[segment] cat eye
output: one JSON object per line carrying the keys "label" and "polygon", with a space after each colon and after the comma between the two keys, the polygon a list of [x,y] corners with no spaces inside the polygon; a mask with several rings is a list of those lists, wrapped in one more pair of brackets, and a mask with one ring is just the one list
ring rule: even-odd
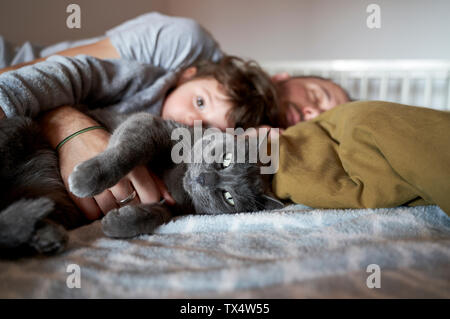
{"label": "cat eye", "polygon": [[223,195],[226,202],[232,206],[236,205],[235,204],[233,199],[231,195],[228,191],[223,191]]}
{"label": "cat eye", "polygon": [[226,153],[223,158],[222,168],[223,166],[223,168],[227,168],[231,163],[232,158],[232,154],[230,153]]}

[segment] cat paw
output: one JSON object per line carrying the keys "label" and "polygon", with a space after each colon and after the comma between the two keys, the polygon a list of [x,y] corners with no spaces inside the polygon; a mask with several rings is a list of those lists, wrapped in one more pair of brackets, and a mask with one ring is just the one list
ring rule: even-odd
{"label": "cat paw", "polygon": [[93,158],[82,163],[76,166],[71,174],[68,179],[69,187],[70,191],[75,195],[80,198],[91,197],[100,193],[107,189],[102,181],[104,180],[103,175],[101,164],[99,160],[95,158]]}
{"label": "cat paw", "polygon": [[55,206],[54,202],[48,198],[39,198],[37,199],[22,199],[12,204],[0,213],[0,246],[15,247],[25,244],[29,241],[36,229],[38,223],[51,213],[54,210]]}
{"label": "cat paw", "polygon": [[115,209],[109,212],[102,220],[102,229],[105,235],[109,237],[118,238],[129,238],[134,237],[141,234],[139,227],[139,223],[138,210],[136,206],[125,206],[118,209]]}
{"label": "cat paw", "polygon": [[66,230],[61,226],[53,222],[46,218],[55,208],[54,202],[47,198],[40,198],[36,199],[26,199],[16,202],[0,213],[0,247],[4,248],[7,255],[16,256],[38,253],[50,254],[59,252],[64,249],[68,239]]}
{"label": "cat paw", "polygon": [[29,243],[29,247],[30,246],[37,252],[41,254],[54,254],[63,251],[66,246],[68,240],[68,236],[66,230],[61,226],[49,220],[44,220],[38,223],[37,228]]}

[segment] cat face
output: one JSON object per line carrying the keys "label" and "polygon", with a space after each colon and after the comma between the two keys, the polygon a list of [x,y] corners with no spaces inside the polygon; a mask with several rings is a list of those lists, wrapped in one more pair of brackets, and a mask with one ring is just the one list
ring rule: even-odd
{"label": "cat face", "polygon": [[[283,207],[282,203],[271,198],[265,194],[270,185],[270,175],[261,175],[259,163],[253,163],[249,154],[249,141],[244,138],[237,137],[221,132],[222,138],[217,138],[218,134],[205,136],[194,145],[192,152],[196,154],[203,153],[203,159],[187,165],[187,170],[183,179],[183,187],[190,196],[197,214],[213,214],[247,212],[278,208]],[[201,151],[198,146],[202,146]]]}

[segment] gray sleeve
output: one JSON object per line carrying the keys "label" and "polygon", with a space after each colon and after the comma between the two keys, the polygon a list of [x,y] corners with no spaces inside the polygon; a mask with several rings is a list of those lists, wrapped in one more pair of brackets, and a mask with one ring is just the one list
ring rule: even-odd
{"label": "gray sleeve", "polygon": [[209,33],[203,27],[193,20],[185,18],[166,16],[155,12],[142,15],[110,30],[106,33],[113,45],[119,52],[122,58],[138,61],[142,63],[148,63],[169,70],[176,70],[190,66],[195,62],[202,59],[217,61],[221,59],[223,55],[218,44]]}
{"label": "gray sleeve", "polygon": [[149,86],[164,73],[163,69],[141,64],[137,62],[120,59],[102,60],[89,56],[81,55],[76,57],[53,56],[42,62],[4,73],[0,75],[0,105],[7,117],[18,115],[22,115],[34,117],[40,113],[62,105],[72,105],[95,102],[99,106],[108,105],[129,97]]}

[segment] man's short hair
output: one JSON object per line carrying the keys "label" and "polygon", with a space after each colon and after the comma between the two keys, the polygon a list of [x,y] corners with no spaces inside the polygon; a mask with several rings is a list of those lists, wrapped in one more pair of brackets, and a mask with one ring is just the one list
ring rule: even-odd
{"label": "man's short hair", "polygon": [[245,129],[262,125],[267,125],[279,127],[282,120],[279,110],[277,94],[275,86],[272,82],[269,75],[253,60],[245,61],[243,59],[233,56],[225,56],[219,62],[201,61],[194,65],[198,69],[193,79],[212,77],[220,83],[225,93],[231,102],[232,108],[227,115],[229,121],[234,123],[234,127],[241,127]]}
{"label": "man's short hair", "polygon": [[331,82],[338,86],[344,93],[349,101],[353,101],[350,96],[348,92],[348,91],[338,84],[331,79],[329,78],[325,78],[320,76],[314,75],[303,75],[299,76],[294,76],[291,78],[304,78],[302,79],[309,78],[313,78],[317,79]]}

